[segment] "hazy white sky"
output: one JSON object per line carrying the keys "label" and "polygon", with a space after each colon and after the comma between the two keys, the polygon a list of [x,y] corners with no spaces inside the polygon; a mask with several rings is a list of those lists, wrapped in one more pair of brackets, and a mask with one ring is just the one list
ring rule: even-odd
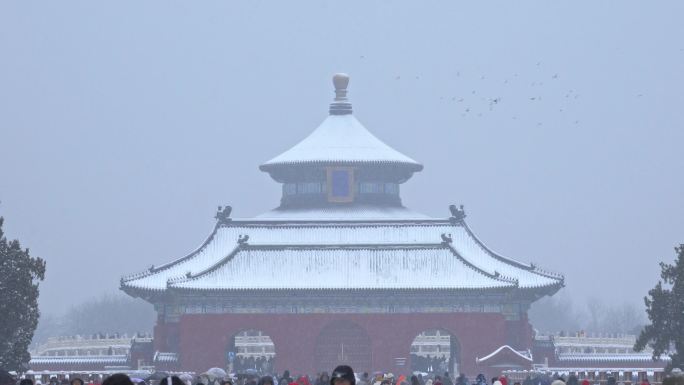
{"label": "hazy white sky", "polygon": [[435,216],[448,217],[448,204],[465,204],[470,226],[491,247],[503,254],[566,274],[567,293],[580,302],[589,297],[638,303],[658,278],[658,261],[674,258],[673,246],[684,241],[684,156],[681,149],[684,138],[684,1],[534,1],[502,2],[312,1],[308,2],[250,1],[63,1],[43,2],[20,0],[0,2],[0,214],[6,218],[5,231],[48,261],[48,276],[42,287],[41,306],[47,313],[119,287],[119,277],[182,256],[201,243],[213,227],[216,205],[230,203],[237,218],[259,214],[279,204],[280,187],[256,167],[308,135],[325,117],[333,94],[330,76],[337,71],[351,74],[350,95],[357,116],[376,136],[425,165],[425,169],[402,187],[405,206]]}

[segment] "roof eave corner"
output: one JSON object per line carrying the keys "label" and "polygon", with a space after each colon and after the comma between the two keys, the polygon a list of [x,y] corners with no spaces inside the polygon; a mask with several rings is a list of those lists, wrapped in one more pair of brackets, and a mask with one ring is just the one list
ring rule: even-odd
{"label": "roof eave corner", "polygon": [[271,166],[272,165],[267,162],[260,165],[259,166],[259,170],[263,172],[270,172],[270,170],[269,170]]}
{"label": "roof eave corner", "polygon": [[137,289],[128,285],[127,284],[127,280],[126,282],[122,276],[120,283],[119,290],[123,291],[126,294],[134,298],[141,298],[140,294]]}
{"label": "roof eave corner", "polygon": [[540,298],[544,296],[552,296],[554,295],[563,288],[565,287],[564,280],[560,280],[555,283],[550,285],[535,288],[531,289],[539,293],[539,297],[537,298]]}

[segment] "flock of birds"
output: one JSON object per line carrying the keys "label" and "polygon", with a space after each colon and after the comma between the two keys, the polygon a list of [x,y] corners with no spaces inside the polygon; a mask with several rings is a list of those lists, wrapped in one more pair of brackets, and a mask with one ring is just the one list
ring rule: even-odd
{"label": "flock of birds", "polygon": [[[458,110],[462,119],[471,116],[482,117],[486,114],[494,111],[504,103],[505,98],[501,95],[491,96],[484,96],[488,92],[472,89],[464,95],[452,96],[440,96],[439,100],[444,103],[452,103],[458,106]],[[561,76],[557,73],[552,73],[540,79],[524,84],[528,86],[521,91],[521,96],[509,96],[506,101],[516,97],[516,102],[539,103],[546,99],[544,93],[547,89],[563,87],[559,83]],[[558,113],[565,113],[569,108],[570,102],[580,98],[580,94],[573,89],[568,89],[557,93],[548,99],[554,99]],[[511,92],[510,87],[514,86],[520,88],[522,80],[517,72],[508,78],[499,81],[492,86],[492,82],[482,88],[498,89],[500,94],[507,94],[516,93],[517,89]],[[422,78],[418,75],[408,77],[400,75],[394,75],[394,81],[400,81],[408,79],[417,80]],[[486,75],[480,75],[478,80],[483,81],[489,80]],[[520,115],[514,114],[509,117],[513,120],[518,120]],[[461,78],[461,71],[456,71],[454,77]],[[571,119],[572,123],[579,124],[579,119]],[[552,82],[557,82],[551,87],[544,87]],[[543,63],[537,62],[536,67],[541,67]],[[542,126],[542,122],[537,122],[538,126]],[[508,90],[501,87],[509,87]]]}
{"label": "flock of birds", "polygon": [[[546,73],[541,77],[533,81],[523,80],[524,76],[515,73],[507,78],[491,81],[484,83],[482,87],[473,88],[460,95],[439,96],[439,100],[443,103],[453,103],[462,118],[475,117],[482,117],[486,114],[492,113],[505,103],[516,108],[515,112],[509,110],[511,120],[517,120],[523,118],[520,107],[524,103],[536,104],[531,108],[543,108],[545,113],[554,110],[563,115],[563,119],[576,125],[580,123],[580,119],[573,119],[571,111],[581,96],[575,89],[564,88],[560,73],[555,72],[543,71],[542,61],[537,61],[536,65],[538,73]],[[396,74],[393,79],[397,81],[410,80],[421,80],[421,75],[404,76]],[[475,78],[463,76],[464,81],[472,83]],[[490,80],[486,75],[479,75],[479,81]],[[456,71],[455,78],[461,78],[461,71]],[[642,98],[645,94],[637,93],[636,98]],[[549,101],[543,106],[538,104],[543,101]],[[542,121],[537,121],[537,126],[543,126]],[[360,59],[366,59],[365,55],[360,55]],[[684,53],[684,47],[678,50]],[[502,95],[508,95],[505,99]]]}

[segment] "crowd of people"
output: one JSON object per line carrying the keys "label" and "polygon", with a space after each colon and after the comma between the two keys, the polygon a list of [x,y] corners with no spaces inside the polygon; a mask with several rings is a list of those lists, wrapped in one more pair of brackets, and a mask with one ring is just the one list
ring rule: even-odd
{"label": "crowd of people", "polygon": [[[159,376],[152,376],[146,379],[132,378],[125,374],[115,374],[105,378],[101,382],[97,377],[84,379],[76,377],[70,378],[64,377],[60,379],[52,377],[47,385],[598,385],[585,378],[581,379],[571,373],[566,379],[563,375],[534,374],[528,375],[524,380],[511,382],[505,375],[489,379],[483,374],[479,374],[472,381],[463,373],[453,379],[447,371],[442,375],[427,375],[417,372],[409,376],[377,372],[371,375],[368,373],[356,374],[347,366],[340,366],[330,374],[323,372],[312,377],[307,375],[292,376],[290,372],[286,370],[280,375],[261,375],[252,370],[247,373],[228,375],[222,377],[212,376],[205,373],[198,376],[192,376],[188,374],[176,375],[166,374]],[[0,385],[42,385],[39,380],[35,381],[30,378],[15,378],[7,372],[0,370]],[[663,385],[684,385],[684,376],[676,373],[663,380]],[[625,385],[617,381],[615,377],[609,377],[604,385]],[[648,379],[644,379],[639,382],[631,382],[632,385],[651,385]],[[346,378],[346,383],[340,383],[335,379]]]}
{"label": "crowd of people", "polygon": [[[537,373],[538,374],[529,375],[522,381],[516,381],[511,384],[511,381],[505,376],[495,377],[491,379],[491,382],[488,382],[486,377],[482,374],[478,375],[472,385],[597,385],[590,380],[586,378],[580,380],[576,375],[572,374],[567,377],[567,380],[564,375],[556,374],[551,375],[547,374]],[[605,385],[625,385],[618,383],[615,377],[608,377]],[[456,385],[469,385],[467,379],[461,381],[459,377]],[[639,383],[634,384],[643,385],[651,385],[648,379],[644,379]]]}
{"label": "crowd of people", "polygon": [[450,367],[450,360],[445,357],[435,356],[429,356],[431,355],[424,356],[412,353],[411,356],[411,367],[414,372],[437,373],[441,373],[448,372]]}
{"label": "crowd of people", "polygon": [[267,373],[271,373],[273,368],[273,359],[269,357],[249,357],[237,356],[233,363],[233,370],[238,373],[244,373],[248,371],[253,370],[257,372],[263,374]]}

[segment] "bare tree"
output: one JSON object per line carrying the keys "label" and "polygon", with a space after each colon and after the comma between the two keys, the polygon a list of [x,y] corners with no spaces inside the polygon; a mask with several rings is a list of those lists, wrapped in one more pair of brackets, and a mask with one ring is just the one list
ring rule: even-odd
{"label": "bare tree", "polygon": [[562,295],[558,296],[544,298],[534,303],[528,313],[532,326],[539,331],[544,332],[553,333],[561,331],[571,331],[580,329],[580,316],[574,307],[570,298]]}

